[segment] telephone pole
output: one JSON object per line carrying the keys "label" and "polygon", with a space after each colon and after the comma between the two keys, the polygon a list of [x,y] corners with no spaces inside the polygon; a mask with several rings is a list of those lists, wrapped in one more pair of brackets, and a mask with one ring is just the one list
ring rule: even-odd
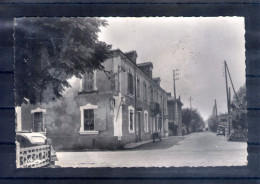
{"label": "telephone pole", "polygon": [[180,124],[178,116],[179,116],[178,107],[178,105],[176,93],[176,80],[179,80],[179,78],[175,77],[179,74],[176,72],[180,70],[178,69],[174,69],[173,72],[173,82],[174,98],[174,107],[175,105],[174,112],[175,112],[174,115],[174,121],[178,126],[178,133],[176,134],[179,134],[180,130]]}
{"label": "telephone pole", "polygon": [[180,79],[175,77],[179,74],[175,72],[179,71],[179,69],[174,69],[173,72],[173,82],[174,96],[175,101],[176,99],[176,80],[178,80]]}
{"label": "telephone pole", "polygon": [[217,102],[215,98],[215,113],[217,124],[217,128],[218,126],[218,115],[217,106]]}
{"label": "telephone pole", "polygon": [[190,102],[190,109],[192,109],[192,105],[191,102],[193,99],[190,95],[190,98],[188,99]]}
{"label": "telephone pole", "polygon": [[224,61],[224,65],[225,69],[224,68],[225,72],[225,76],[226,88],[227,101],[227,105],[228,115],[230,114],[230,106],[229,99],[230,101],[229,96],[228,82],[227,77],[227,66],[226,61]]}

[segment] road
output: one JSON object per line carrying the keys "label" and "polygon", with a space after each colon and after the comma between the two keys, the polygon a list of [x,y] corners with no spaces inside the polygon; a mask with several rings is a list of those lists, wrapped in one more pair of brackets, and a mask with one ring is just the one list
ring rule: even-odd
{"label": "road", "polygon": [[247,164],[247,144],[240,142],[227,142],[224,136],[217,136],[213,133],[209,132],[203,132],[199,133],[195,133],[182,137],[169,137],[161,141],[163,142],[151,143],[130,150],[112,151],[100,151],[78,152],[56,152],[59,160],[55,164],[62,167],[173,167],[171,166],[178,167],[191,166],[195,167],[220,166],[242,166]]}

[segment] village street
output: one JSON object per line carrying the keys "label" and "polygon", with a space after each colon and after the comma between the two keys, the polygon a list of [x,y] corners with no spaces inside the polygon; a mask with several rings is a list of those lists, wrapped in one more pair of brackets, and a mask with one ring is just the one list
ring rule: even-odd
{"label": "village street", "polygon": [[195,133],[182,137],[169,137],[161,141],[163,142],[149,143],[130,150],[110,151],[99,151],[77,152],[56,152],[59,160],[55,164],[62,167],[163,167],[163,166],[167,167],[176,166],[174,167],[191,166],[239,166],[247,164],[247,144],[239,142],[227,142],[224,136],[218,136],[211,132],[203,132],[199,133]]}

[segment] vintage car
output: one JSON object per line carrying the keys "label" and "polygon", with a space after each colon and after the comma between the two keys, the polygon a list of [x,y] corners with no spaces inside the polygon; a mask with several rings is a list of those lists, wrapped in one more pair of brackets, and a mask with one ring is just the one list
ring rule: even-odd
{"label": "vintage car", "polygon": [[17,132],[16,135],[16,141],[19,142],[20,146],[20,148],[24,148],[37,146],[42,145],[50,145],[51,147],[51,165],[54,165],[56,160],[57,161],[58,161],[55,150],[54,149],[51,143],[51,140],[49,139],[44,135],[40,133],[34,132]]}
{"label": "vintage car", "polygon": [[217,129],[216,135],[218,136],[219,135],[224,135],[225,137],[225,127],[221,125],[219,125]]}

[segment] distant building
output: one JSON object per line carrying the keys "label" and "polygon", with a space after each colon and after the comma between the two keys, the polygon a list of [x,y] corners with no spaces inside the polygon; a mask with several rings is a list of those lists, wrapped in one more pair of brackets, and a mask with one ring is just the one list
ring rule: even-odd
{"label": "distant building", "polygon": [[169,135],[182,135],[183,128],[182,121],[182,109],[183,103],[181,101],[180,97],[177,99],[176,100],[173,96],[172,98],[170,93],[168,93],[168,105],[169,121],[168,119],[169,127]]}
{"label": "distant building", "polygon": [[22,113],[21,120],[22,122],[21,129],[36,132],[42,132],[52,139],[53,145],[56,149],[87,149],[100,148],[117,149],[128,143],[151,139],[154,132],[160,132],[162,136],[168,136],[168,121],[167,117],[168,113],[168,96],[165,90],[160,87],[160,78],[153,78],[152,71],[154,66],[151,62],[136,64],[137,54],[135,51],[124,53],[120,49],[113,51],[113,56],[104,62],[105,71],[89,71],[80,79],[76,79],[73,84],[73,87],[66,92],[61,100],[52,103],[33,106],[31,105],[22,105],[21,111]]}

